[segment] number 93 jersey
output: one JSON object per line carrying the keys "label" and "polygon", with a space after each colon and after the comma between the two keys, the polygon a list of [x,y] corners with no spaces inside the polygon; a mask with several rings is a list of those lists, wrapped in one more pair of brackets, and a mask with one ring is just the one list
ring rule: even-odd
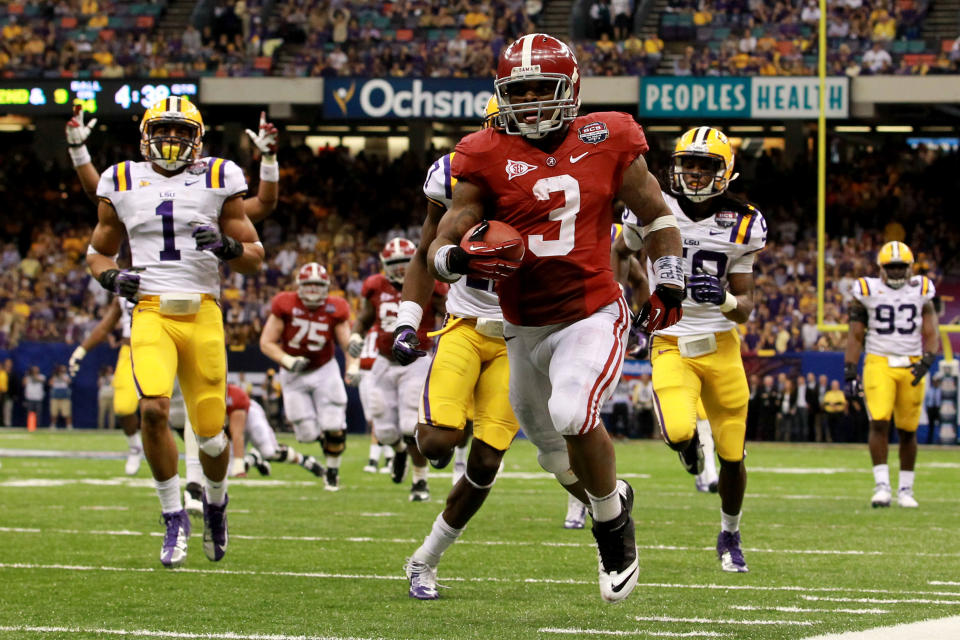
{"label": "number 93 jersey", "polygon": [[[664,200],[676,217],[683,244],[684,273],[687,279],[698,273],[706,273],[718,276],[723,286],[727,286],[729,275],[735,273],[752,274],[755,254],[765,247],[767,225],[760,211],[751,205],[722,194],[709,200],[711,204],[710,216],[696,222],[685,214],[678,200],[668,193],[663,193]],[[655,335],[682,336],[729,331],[736,326],[735,322],[726,318],[716,304],[695,302],[688,293],[683,302],[683,315],[681,321],[666,329],[655,332]],[[648,276],[651,282],[655,282],[652,266],[648,261]],[[634,216],[628,209],[624,211],[624,221],[629,223],[628,216]]]}
{"label": "number 93 jersey", "polygon": [[101,176],[97,191],[98,197],[112,205],[128,233],[134,267],[142,268],[140,292],[147,295],[178,292],[210,294],[219,298],[220,282],[218,258],[208,251],[198,251],[192,234],[195,224],[218,225],[222,205],[227,199],[245,193],[247,186],[241,169],[233,162],[219,158],[204,158],[175,175],[168,177],[156,172],[150,163],[128,161],[110,167]]}
{"label": "number 93 jersey", "polygon": [[289,355],[307,357],[310,362],[308,369],[313,371],[328,362],[334,356],[334,330],[337,325],[350,319],[350,305],[342,298],[329,295],[321,305],[312,310],[305,307],[296,292],[288,291],[276,294],[271,303],[271,313],[283,322],[282,345],[283,351]]}
{"label": "number 93 jersey", "polygon": [[852,296],[866,308],[868,316],[865,349],[867,353],[885,356],[920,356],[922,352],[922,318],[924,305],[936,295],[934,284],[925,276],[916,276],[909,279],[905,285],[897,289],[887,286],[879,277],[862,277],[852,287]]}

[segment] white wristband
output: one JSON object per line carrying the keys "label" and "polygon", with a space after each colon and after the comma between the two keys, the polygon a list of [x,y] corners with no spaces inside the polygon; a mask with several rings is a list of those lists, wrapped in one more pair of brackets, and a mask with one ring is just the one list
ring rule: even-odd
{"label": "white wristband", "polygon": [[271,163],[266,162],[267,156],[262,157],[260,168],[260,180],[268,182],[279,182],[279,166],[276,160],[276,156],[272,155],[273,162]]}
{"label": "white wristband", "polygon": [[451,283],[460,279],[461,274],[451,272],[448,268],[447,263],[447,257],[449,253],[456,245],[443,245],[435,254],[434,263],[435,270],[442,280]]}
{"label": "white wristband", "polygon": [[720,311],[724,313],[730,312],[738,307],[738,301],[736,297],[731,292],[727,291],[725,299],[723,303],[719,307]]}
{"label": "white wristband", "polygon": [[644,239],[650,234],[656,231],[667,228],[678,228],[678,224],[675,215],[671,214],[664,216],[660,216],[654,219],[650,224],[646,225],[641,228],[642,235]]}
{"label": "white wristband", "polygon": [[419,327],[423,316],[423,309],[419,304],[411,300],[405,300],[400,303],[396,322],[397,326],[409,326],[415,329]]}
{"label": "white wristband", "polygon": [[78,361],[84,359],[87,352],[85,348],[82,345],[77,347],[71,355],[69,360],[74,360],[74,359]]}
{"label": "white wristband", "polygon": [[75,147],[68,147],[68,153],[75,168],[92,162],[90,154],[85,144]]}
{"label": "white wristband", "polygon": [[654,274],[656,278],[656,285],[673,285],[681,289],[685,288],[685,281],[683,269],[684,262],[682,256],[670,255],[666,255],[659,258],[654,262],[653,267]]}

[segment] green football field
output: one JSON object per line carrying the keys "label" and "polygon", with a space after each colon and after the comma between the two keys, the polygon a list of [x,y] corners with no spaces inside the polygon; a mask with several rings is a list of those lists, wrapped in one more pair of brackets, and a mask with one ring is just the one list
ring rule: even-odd
{"label": "green football field", "polygon": [[[498,638],[705,638],[796,639],[960,615],[959,448],[921,447],[916,484],[917,510],[870,508],[873,483],[866,446],[751,445],[748,458],[749,480],[741,529],[749,574],[723,574],[714,550],[720,520],[718,496],[698,493],[673,453],[658,441],[627,442],[616,446],[618,469],[637,492],[634,510],[641,571],[640,584],[624,603],[608,606],[598,595],[595,546],[588,530],[563,530],[566,498],[553,478],[538,470],[533,447],[521,440],[505,458],[505,468],[486,504],[439,567],[440,601],[410,600],[401,566],[427,533],[450,488],[450,473],[432,473],[430,503],[409,503],[409,485],[393,485],[387,475],[363,474],[368,440],[351,436],[342,470],[342,490],[332,494],[302,468],[275,463],[273,475],[230,481],[230,544],[224,561],[212,564],[202,553],[200,522],[195,521],[187,562],[181,570],[165,570],[158,561],[162,536],[159,507],[145,463],[135,478],[123,476],[124,438],[119,434],[25,432],[0,429],[0,639],[181,638],[288,640],[295,638],[483,639]],[[90,452],[114,452],[112,459]]]}

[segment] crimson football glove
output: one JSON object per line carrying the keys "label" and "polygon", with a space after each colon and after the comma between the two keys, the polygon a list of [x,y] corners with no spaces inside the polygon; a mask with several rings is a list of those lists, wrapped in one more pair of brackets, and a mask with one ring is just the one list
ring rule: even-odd
{"label": "crimson football glove", "polygon": [[245,130],[247,134],[255,145],[263,155],[275,156],[277,152],[278,129],[275,125],[267,121],[265,112],[261,112],[258,132],[248,129]]}
{"label": "crimson football glove", "polygon": [[521,261],[511,260],[501,254],[522,244],[522,240],[518,239],[495,244],[484,244],[478,243],[472,244],[469,250],[455,245],[448,254],[448,267],[450,272],[464,274],[469,276],[497,281],[504,279],[514,274],[521,265]]}
{"label": "crimson football glove", "polygon": [[661,284],[657,286],[637,316],[634,324],[647,334],[658,330],[667,328],[679,322],[682,316],[682,302],[685,296],[685,290]]}

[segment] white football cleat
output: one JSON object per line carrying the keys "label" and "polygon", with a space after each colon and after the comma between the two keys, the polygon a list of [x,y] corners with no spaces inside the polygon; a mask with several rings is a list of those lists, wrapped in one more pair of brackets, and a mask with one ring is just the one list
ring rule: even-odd
{"label": "white football cleat", "polygon": [[889,507],[891,503],[892,497],[890,486],[885,484],[879,484],[875,486],[875,491],[871,499],[871,504],[873,508],[884,507]]}
{"label": "white football cleat", "polygon": [[902,488],[898,492],[897,501],[899,506],[903,508],[918,508],[918,503],[914,497],[912,489]]}
{"label": "white football cleat", "polygon": [[143,456],[142,448],[138,447],[130,447],[128,453],[125,465],[125,471],[126,475],[132,476],[137,474],[140,467]]}

